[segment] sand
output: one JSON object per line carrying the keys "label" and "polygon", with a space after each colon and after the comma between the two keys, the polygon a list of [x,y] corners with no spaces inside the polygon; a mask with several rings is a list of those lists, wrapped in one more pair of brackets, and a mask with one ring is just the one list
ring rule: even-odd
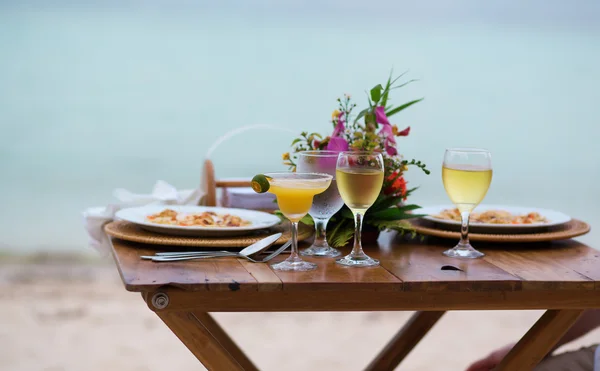
{"label": "sand", "polygon": [[[148,370],[200,370],[204,369],[187,349],[145,305],[138,294],[125,291],[111,262],[79,262],[41,259],[37,261],[5,260],[0,263],[0,370],[20,371],[43,370],[53,371]],[[410,316],[412,312],[348,313],[215,313],[215,317],[262,370],[361,370]],[[519,338],[543,312],[537,311],[448,312],[398,369],[410,371],[425,370],[464,370],[471,361],[495,348]],[[596,330],[564,349],[570,349],[600,341],[600,331]]]}

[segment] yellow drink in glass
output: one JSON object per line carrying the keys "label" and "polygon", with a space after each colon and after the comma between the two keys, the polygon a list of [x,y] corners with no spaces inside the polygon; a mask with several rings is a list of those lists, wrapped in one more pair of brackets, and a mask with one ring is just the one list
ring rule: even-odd
{"label": "yellow drink in glass", "polygon": [[376,200],[381,190],[384,174],[382,170],[369,168],[338,168],[336,171],[336,178],[338,185],[339,192],[347,206],[354,212],[360,212],[364,213]]}
{"label": "yellow drink in glass", "polygon": [[274,180],[270,182],[269,192],[276,196],[278,205],[282,213],[292,222],[297,222],[307,214],[312,205],[314,195],[322,193],[328,188],[331,181],[315,183],[313,182],[303,182],[303,180],[279,182]]}
{"label": "yellow drink in glass", "polygon": [[[331,183],[333,176],[328,174],[314,173],[298,173],[291,172],[287,173],[268,173],[263,176],[264,180],[260,180],[260,182],[268,181],[268,187],[268,191],[276,196],[278,205],[281,211],[290,221],[292,225],[291,231],[292,249],[290,256],[284,261],[272,265],[273,270],[288,271],[309,271],[317,268],[316,264],[302,260],[298,253],[298,223],[309,211],[312,205],[314,196],[327,190]],[[260,184],[257,189],[260,189]]]}
{"label": "yellow drink in glass", "polygon": [[471,166],[453,167],[442,166],[442,178],[445,189],[450,199],[456,206],[460,212],[471,212],[484,198],[489,188],[492,178],[492,169],[480,168]]}

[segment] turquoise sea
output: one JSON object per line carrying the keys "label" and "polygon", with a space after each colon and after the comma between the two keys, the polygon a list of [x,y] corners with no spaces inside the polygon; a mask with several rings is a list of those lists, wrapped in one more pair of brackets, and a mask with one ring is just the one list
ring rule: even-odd
{"label": "turquoise sea", "polygon": [[[426,100],[393,118],[398,127],[411,126],[411,136],[399,140],[399,152],[426,162],[433,172],[428,177],[415,170],[407,176],[410,183],[421,187],[412,200],[423,205],[448,203],[439,173],[445,146],[485,146],[493,152],[494,180],[485,202],[557,209],[599,226],[600,184],[600,92],[600,4],[596,1],[423,1],[349,1],[332,0],[316,2],[236,1],[203,2],[183,1],[1,1],[0,8],[0,249],[16,251],[55,250],[88,251],[80,213],[85,207],[107,204],[115,187],[147,193],[159,178],[183,189],[197,186],[202,164],[210,145],[229,130],[246,125],[268,124],[283,130],[252,130],[223,143],[212,155],[219,177],[248,176],[267,170],[284,169],[279,160],[296,133],[307,130],[329,133],[328,120],[339,95],[351,93],[360,107],[366,104],[364,91],[385,80],[391,68],[419,81],[394,92],[394,104],[423,96]],[[594,231],[581,240],[600,246],[600,234]]]}

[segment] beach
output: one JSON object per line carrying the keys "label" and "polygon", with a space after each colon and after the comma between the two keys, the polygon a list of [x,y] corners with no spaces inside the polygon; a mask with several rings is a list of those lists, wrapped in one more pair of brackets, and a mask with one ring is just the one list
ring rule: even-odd
{"label": "beach", "polygon": [[[63,255],[43,254],[31,257],[4,257],[0,262],[0,343],[0,369],[14,371],[46,370],[51,371],[94,371],[107,370],[156,371],[176,369],[181,371],[204,369],[195,358],[146,305],[138,293],[125,292],[114,264],[107,260],[75,258]],[[310,313],[217,313],[213,315],[261,370],[362,370],[410,316],[412,312],[380,312]],[[406,359],[399,369],[409,371],[448,370],[464,370],[470,362],[497,347],[518,339],[541,315],[543,311],[460,311],[447,313]],[[573,349],[600,341],[600,329],[595,331],[558,351]]]}

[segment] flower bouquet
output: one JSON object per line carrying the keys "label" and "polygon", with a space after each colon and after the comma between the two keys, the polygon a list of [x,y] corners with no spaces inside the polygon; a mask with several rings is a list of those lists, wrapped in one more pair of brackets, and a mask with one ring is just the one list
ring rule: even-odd
{"label": "flower bouquet", "polygon": [[[359,151],[380,152],[384,159],[384,182],[378,198],[365,215],[363,222],[363,232],[387,230],[396,230],[402,233],[408,232],[415,234],[414,228],[406,220],[420,216],[411,212],[421,207],[413,204],[406,204],[406,200],[416,188],[408,188],[405,174],[412,165],[429,174],[425,164],[414,159],[407,161],[398,152],[396,138],[409,136],[410,126],[402,130],[390,123],[390,117],[423,100],[423,98],[413,100],[395,107],[388,105],[391,91],[407,85],[416,80],[410,80],[396,84],[404,74],[394,79],[390,76],[385,85],[378,84],[367,93],[368,106],[355,116],[352,114],[357,105],[351,101],[351,95],[345,94],[343,98],[338,98],[338,108],[332,112],[331,122],[333,129],[332,135],[324,136],[320,134],[304,132],[292,142],[292,153],[283,154],[284,163],[295,171],[296,152],[311,150],[348,151]],[[327,239],[329,244],[334,247],[344,246],[354,235],[354,217],[345,204],[330,220],[327,226]],[[312,219],[308,214],[301,222],[312,225]]]}

